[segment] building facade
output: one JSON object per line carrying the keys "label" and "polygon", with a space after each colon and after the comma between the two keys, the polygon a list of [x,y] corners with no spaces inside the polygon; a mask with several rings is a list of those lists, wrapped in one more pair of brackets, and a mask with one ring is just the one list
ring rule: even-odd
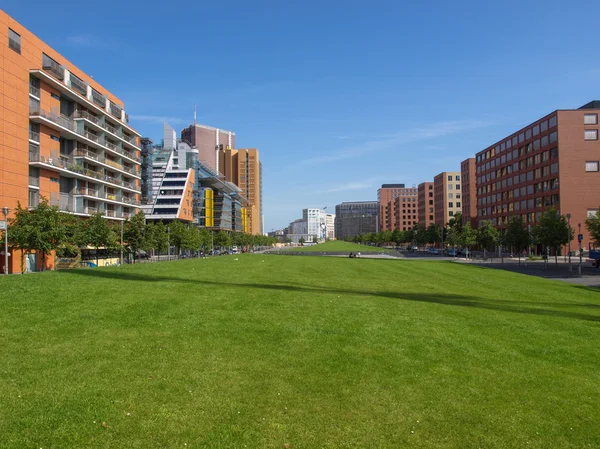
{"label": "building facade", "polygon": [[[140,136],[129,124],[128,116],[125,112],[123,102],[0,9],[0,39],[5,46],[0,53],[2,78],[2,88],[0,92],[0,106],[2,113],[0,165],[0,206],[10,208],[10,219],[18,203],[24,206],[35,207],[43,196],[62,211],[83,217],[99,212],[108,219],[124,220],[137,211],[140,203]],[[21,272],[19,257],[15,251],[9,262],[9,272]],[[27,265],[35,269],[40,267],[41,261],[28,259]],[[48,258],[46,268],[53,268],[52,258]]]}
{"label": "building facade", "polygon": [[236,150],[231,148],[219,150],[218,156],[220,171],[224,176],[226,181],[236,184],[241,190],[241,195],[245,197],[247,201],[246,210],[248,225],[248,232],[252,234],[263,234],[262,181],[262,166],[257,149],[240,149]]}
{"label": "building facade", "polygon": [[362,202],[345,202],[336,206],[335,223],[335,238],[342,240],[346,238],[352,238],[357,235],[367,233],[372,233],[377,232],[379,228],[378,224],[380,205],[379,201],[366,201]]}
{"label": "building facade", "polygon": [[418,185],[417,201],[418,203],[418,223],[426,228],[435,223],[435,215],[434,192],[434,182],[424,182]]}
{"label": "building facade", "polygon": [[416,188],[405,188],[404,192],[388,203],[388,207],[389,213],[393,215],[391,226],[387,229],[392,231],[396,230],[407,231],[413,228],[418,222],[418,197]]}
{"label": "building facade", "polygon": [[461,176],[460,172],[443,172],[434,177],[434,210],[435,222],[438,226],[443,227],[458,213],[462,212],[461,185]]}
{"label": "building facade", "polygon": [[469,223],[473,227],[477,227],[477,195],[476,158],[470,158],[465,160],[461,164],[461,169],[462,217],[463,224]]}
{"label": "building facade", "polygon": [[317,208],[307,208],[303,210],[303,219],[307,224],[307,231],[308,235],[312,236],[317,237],[318,240],[322,240],[326,239],[326,227],[327,221],[326,217],[327,215],[325,211]]}
{"label": "building facade", "polygon": [[595,213],[600,204],[599,192],[600,186],[600,154],[599,127],[600,102],[593,101],[575,110],[558,110],[549,114],[506,137],[476,155],[478,223],[491,219],[493,224],[501,228],[507,224],[511,216],[520,215],[527,225],[535,225],[544,211],[552,206],[562,214],[571,214],[571,225],[577,234],[580,223],[584,247],[591,243],[584,223],[588,215]]}
{"label": "building facade", "polygon": [[330,240],[335,239],[335,214],[326,214],[326,239]]}
{"label": "building facade", "polygon": [[235,133],[230,131],[194,123],[181,131],[181,139],[192,147],[198,149],[198,156],[200,161],[211,169],[223,172],[219,166],[218,151],[230,148],[235,148]]}
{"label": "building facade", "polygon": [[385,192],[386,195],[391,195],[392,199],[389,201],[384,209],[385,217],[385,225],[382,229],[393,231],[397,229],[402,230],[409,230],[416,224],[418,219],[417,212],[417,188],[396,187]]}
{"label": "building facade", "polygon": [[[386,210],[389,203],[391,201],[401,194],[402,191],[406,188],[404,184],[383,184],[377,192],[377,196],[379,204],[379,212],[378,214],[380,219],[378,226],[379,226],[378,231],[383,231],[388,229],[388,211]],[[391,217],[389,221],[394,221]]]}

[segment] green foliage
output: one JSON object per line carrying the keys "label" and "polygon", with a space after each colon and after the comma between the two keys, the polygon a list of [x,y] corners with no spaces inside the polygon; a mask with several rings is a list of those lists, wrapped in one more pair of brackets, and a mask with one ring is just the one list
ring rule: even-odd
{"label": "green foliage", "polygon": [[600,207],[594,216],[588,217],[585,222],[585,226],[589,233],[592,241],[596,246],[600,245]]}
{"label": "green foliage", "polygon": [[498,244],[500,235],[498,229],[494,226],[490,220],[485,220],[478,229],[476,237],[478,243],[482,249],[493,250]]}
{"label": "green foliage", "polygon": [[96,252],[96,263],[98,263],[98,252],[99,248],[115,248],[117,245],[117,236],[109,224],[107,220],[103,218],[101,212],[97,212],[82,223],[83,227],[83,234],[82,239],[84,239],[86,243],[95,248]]}
{"label": "green foliage", "polygon": [[304,237],[300,237],[299,242],[302,246],[305,242],[305,241]]}
{"label": "green foliage", "polygon": [[554,208],[551,208],[544,212],[543,213],[538,223],[532,230],[532,232],[538,242],[548,248],[554,249],[556,256],[562,246],[567,244],[572,236],[572,231],[569,229],[566,216],[562,215]]}
{"label": "green foliage", "polygon": [[146,230],[145,217],[144,212],[140,211],[131,217],[124,225],[124,246],[132,255],[134,263],[135,261],[135,257],[138,251],[146,246]]}
{"label": "green foliage", "polygon": [[437,225],[432,223],[428,227],[426,231],[426,242],[430,244],[436,244],[441,242],[442,236],[442,231],[439,225]]}
{"label": "green foliage", "polygon": [[477,231],[472,228],[470,223],[468,222],[462,226],[462,228],[458,234],[457,240],[459,245],[465,248],[469,249],[476,245],[478,236]]}
{"label": "green foliage", "polygon": [[512,248],[520,255],[523,250],[529,246],[531,240],[528,229],[524,224],[521,216],[517,215],[510,219],[503,237],[504,243],[507,246]]}

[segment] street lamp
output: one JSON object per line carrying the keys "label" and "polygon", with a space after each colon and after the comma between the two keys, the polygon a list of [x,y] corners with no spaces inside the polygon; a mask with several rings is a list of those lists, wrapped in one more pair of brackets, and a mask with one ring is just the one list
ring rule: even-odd
{"label": "street lamp", "polygon": [[8,276],[8,256],[9,258],[8,251],[8,223],[7,219],[9,211],[9,207],[3,207],[2,210],[4,217],[5,224],[4,228],[5,240],[4,251],[5,257],[4,274]]}
{"label": "street lamp", "polygon": [[581,223],[579,223],[578,226],[578,230],[579,230],[578,234],[579,248],[579,259],[580,257],[579,267],[578,271],[580,276],[582,273],[582,239],[580,238],[581,234]]}
{"label": "street lamp", "polygon": [[568,255],[569,271],[572,272],[571,255],[571,229],[570,224],[571,214],[567,212],[568,228]]}

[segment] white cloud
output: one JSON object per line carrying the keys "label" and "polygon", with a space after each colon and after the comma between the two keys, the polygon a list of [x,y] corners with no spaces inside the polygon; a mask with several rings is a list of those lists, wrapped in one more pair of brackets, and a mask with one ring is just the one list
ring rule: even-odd
{"label": "white cloud", "polygon": [[138,115],[132,114],[128,116],[131,120],[144,122],[151,123],[157,123],[161,124],[165,122],[172,124],[190,124],[192,120],[188,119],[184,119],[180,118],[167,116],[147,115]]}
{"label": "white cloud", "polygon": [[326,190],[328,193],[348,191],[357,190],[369,189],[373,186],[371,182],[352,182],[344,184],[333,186]]}
{"label": "white cloud", "polygon": [[70,45],[80,47],[103,47],[107,46],[107,42],[98,37],[92,35],[84,34],[79,35],[72,35],[67,37],[67,43]]}
{"label": "white cloud", "polygon": [[466,131],[487,127],[497,123],[496,121],[490,120],[464,120],[462,121],[449,121],[432,123],[425,127],[419,127],[403,130],[397,133],[385,136],[379,139],[374,139],[346,149],[339,152],[305,159],[297,163],[296,166],[316,165],[331,162],[358,157],[364,154],[386,149],[392,147],[397,147],[416,142],[460,133]]}

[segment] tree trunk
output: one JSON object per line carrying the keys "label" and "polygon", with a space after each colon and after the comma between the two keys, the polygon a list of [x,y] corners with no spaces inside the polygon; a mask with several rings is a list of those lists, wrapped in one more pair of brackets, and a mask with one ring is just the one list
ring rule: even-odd
{"label": "tree trunk", "polygon": [[100,266],[99,265],[99,260],[98,247],[96,247],[96,267]]}

